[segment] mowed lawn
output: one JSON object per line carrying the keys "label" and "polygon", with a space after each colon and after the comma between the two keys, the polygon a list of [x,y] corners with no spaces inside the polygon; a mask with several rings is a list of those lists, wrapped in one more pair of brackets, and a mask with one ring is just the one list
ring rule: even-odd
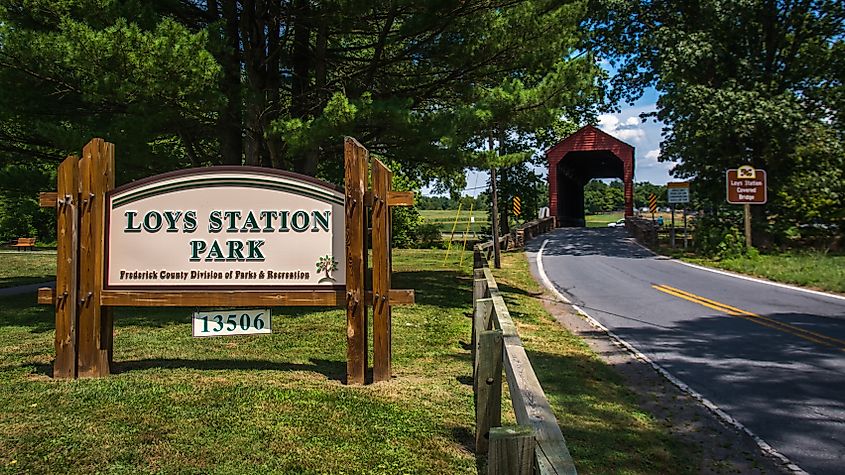
{"label": "mowed lawn", "polygon": [[[192,339],[189,320],[192,309],[116,308],[114,374],[108,378],[68,381],[50,379],[54,331],[52,307],[34,305],[34,295],[0,298],[0,457],[0,473],[128,473],[453,474],[478,472],[473,445],[474,422],[469,351],[471,301],[469,255],[464,256],[464,268],[457,269],[460,256],[455,251],[444,265],[442,250],[395,250],[393,287],[416,289],[416,306],[394,308],[394,380],[361,387],[345,386],[345,312],[335,309],[273,309],[273,335]],[[580,339],[562,329],[541,307],[539,287],[528,275],[524,253],[505,253],[505,269],[496,275],[581,473],[689,473],[688,448],[667,436],[661,425],[640,410],[617,376]],[[505,401],[505,420],[514,419]]]}
{"label": "mowed lawn", "polygon": [[795,284],[825,291],[830,291],[845,294],[845,255],[841,254],[836,255],[827,253],[809,252],[790,252],[775,254],[763,254],[752,257],[743,256],[718,260],[684,257],[685,260],[712,267],[717,267],[727,270],[761,277],[780,282]]}
{"label": "mowed lawn", "polygon": [[622,211],[617,212],[609,213],[602,214],[588,215],[585,216],[586,226],[589,227],[606,227],[608,223],[615,222],[624,217]]}
{"label": "mowed lawn", "polygon": [[1,251],[0,256],[0,288],[51,281],[55,279],[56,257],[55,252],[49,251],[32,252],[28,251]]}
{"label": "mowed lawn", "polygon": [[471,373],[470,355],[460,342],[469,338],[471,321],[463,314],[472,306],[468,271],[456,271],[457,261],[446,263],[454,270],[433,270],[442,266],[442,255],[429,252],[395,252],[393,287],[417,289],[417,306],[394,308],[394,381],[361,387],[345,386],[346,323],[344,310],[273,308],[273,335],[192,339],[189,309],[115,309],[114,374],[108,378],[71,381],[52,380],[54,321],[52,307],[35,305],[35,294],[0,299],[0,447],[0,473],[385,473],[474,473],[472,391],[466,383]]}

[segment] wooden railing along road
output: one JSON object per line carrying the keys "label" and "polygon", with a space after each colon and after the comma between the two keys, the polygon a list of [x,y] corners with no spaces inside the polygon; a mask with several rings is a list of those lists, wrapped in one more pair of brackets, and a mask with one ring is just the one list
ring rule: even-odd
{"label": "wooden railing along road", "polygon": [[[529,360],[522,342],[495,280],[487,264],[486,252],[492,247],[492,242],[474,246],[473,322],[472,339],[473,365],[473,384],[476,412],[476,453],[487,454],[488,474],[577,474],[576,470],[560,428]],[[501,427],[502,374],[504,369],[517,426]],[[535,224],[527,231],[523,228],[523,236],[534,236],[553,228],[554,222],[547,219]]]}
{"label": "wooden railing along road", "polygon": [[[548,217],[546,218],[541,218],[525,223],[510,233],[500,237],[499,240],[500,249],[505,250],[524,247],[525,242],[540,234],[546,233],[555,228],[555,217]],[[493,251],[493,240],[478,244],[473,248],[482,254],[488,261]],[[476,268],[479,261],[475,260]]]}

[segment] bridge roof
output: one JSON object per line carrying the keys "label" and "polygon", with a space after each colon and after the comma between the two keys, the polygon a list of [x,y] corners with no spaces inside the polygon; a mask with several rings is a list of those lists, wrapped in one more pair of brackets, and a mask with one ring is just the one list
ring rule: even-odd
{"label": "bridge roof", "polygon": [[554,165],[558,162],[568,153],[574,151],[610,151],[625,162],[629,161],[633,162],[634,151],[634,147],[599,129],[591,124],[583,127],[549,149],[546,153],[550,167]]}

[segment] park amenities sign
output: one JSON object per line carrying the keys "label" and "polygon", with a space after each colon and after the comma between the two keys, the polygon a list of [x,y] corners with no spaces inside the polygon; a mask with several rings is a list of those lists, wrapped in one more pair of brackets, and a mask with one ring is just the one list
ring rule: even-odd
{"label": "park amenities sign", "polygon": [[244,167],[212,167],[187,170],[156,176],[120,187],[107,194],[105,288],[121,289],[140,288],[247,288],[251,287],[318,288],[345,288],[345,254],[343,193],[308,177],[264,168]]}
{"label": "park amenities sign", "polygon": [[731,204],[765,204],[767,201],[767,195],[766,172],[760,169],[756,169],[751,166],[746,165],[735,169],[731,169],[727,170],[726,182],[727,188],[727,202]]}

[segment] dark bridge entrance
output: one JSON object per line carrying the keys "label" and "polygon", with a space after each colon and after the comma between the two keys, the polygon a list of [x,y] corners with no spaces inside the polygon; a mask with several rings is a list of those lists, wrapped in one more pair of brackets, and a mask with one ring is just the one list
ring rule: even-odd
{"label": "dark bridge entrance", "polygon": [[584,197],[584,186],[593,178],[617,178],[622,180],[624,185],[625,217],[633,216],[634,147],[592,126],[588,125],[563,140],[546,152],[549,166],[550,213],[557,217],[558,225],[566,227],[585,225]]}

